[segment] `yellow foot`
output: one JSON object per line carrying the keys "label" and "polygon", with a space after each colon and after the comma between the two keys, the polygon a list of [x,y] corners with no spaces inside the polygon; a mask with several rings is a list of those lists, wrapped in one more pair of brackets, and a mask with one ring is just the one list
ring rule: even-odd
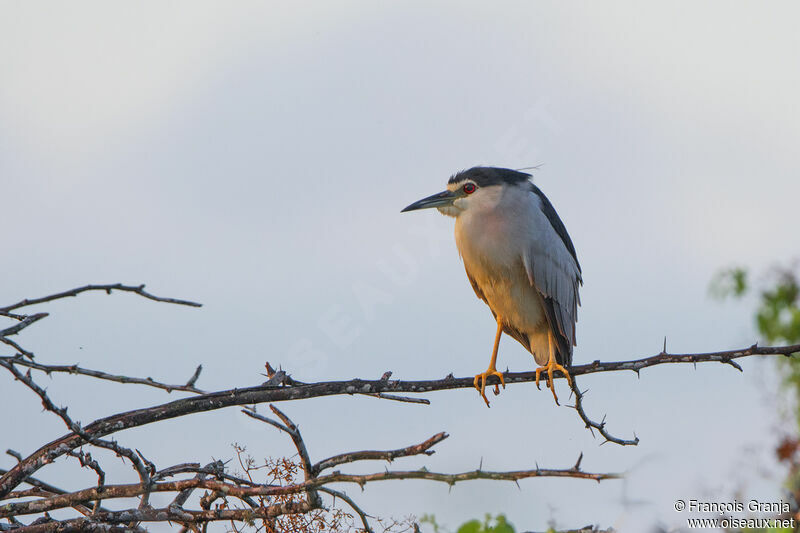
{"label": "yellow foot", "polygon": [[553,374],[554,370],[558,370],[564,375],[567,380],[569,385],[572,386],[572,383],[570,375],[565,367],[555,362],[554,358],[550,358],[547,364],[536,369],[535,379],[537,388],[539,388],[540,374],[543,371],[547,371],[548,376],[547,385],[552,391],[556,404],[560,406],[553,384]]}
{"label": "yellow foot", "polygon": [[[490,405],[485,393],[486,382],[489,376],[493,375],[499,378],[504,389],[505,387],[504,377],[502,373],[493,368],[489,368],[483,373],[479,374],[474,377],[474,386],[479,392],[486,403],[487,407]],[[499,394],[499,387],[495,383],[495,395]]]}

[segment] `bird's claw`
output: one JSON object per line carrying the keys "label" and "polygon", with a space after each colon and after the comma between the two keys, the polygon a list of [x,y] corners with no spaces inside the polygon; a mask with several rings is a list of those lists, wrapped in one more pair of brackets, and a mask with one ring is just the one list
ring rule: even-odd
{"label": "bird's claw", "polygon": [[547,387],[551,389],[556,404],[560,406],[553,384],[553,374],[554,370],[560,371],[565,377],[571,388],[572,382],[571,377],[566,368],[556,362],[552,359],[550,359],[547,364],[536,369],[535,376],[535,382],[537,387],[540,391],[539,380],[540,382],[540,375],[542,371],[546,371],[548,375],[546,381]]}
{"label": "bird's claw", "polygon": [[[501,385],[505,388],[504,377],[502,373],[493,368],[489,368],[484,372],[475,376],[473,383],[475,387],[489,408],[490,404],[485,394],[486,382],[489,376],[493,375],[498,377]],[[496,383],[494,386],[494,394],[499,395],[499,387]]]}

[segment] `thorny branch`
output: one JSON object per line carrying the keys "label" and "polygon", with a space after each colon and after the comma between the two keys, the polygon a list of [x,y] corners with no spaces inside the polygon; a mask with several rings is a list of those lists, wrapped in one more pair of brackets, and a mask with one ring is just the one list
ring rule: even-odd
{"label": "thorny branch", "polygon": [[294,484],[280,486],[265,484],[244,486],[233,483],[195,477],[182,480],[153,483],[148,486],[142,483],[113,485],[105,485],[102,489],[94,487],[38,500],[4,504],[0,509],[0,517],[16,516],[51,511],[102,498],[106,500],[141,496],[148,493],[179,492],[189,489],[202,489],[221,492],[230,497],[238,498],[260,496],[281,496],[306,493],[310,490],[334,483],[352,483],[363,487],[368,483],[380,481],[415,479],[441,482],[451,485],[461,482],[480,479],[504,481],[515,481],[537,477],[565,477],[599,481],[621,478],[621,474],[592,473],[581,471],[579,466],[566,469],[550,469],[538,468],[515,471],[499,472],[476,470],[453,474],[433,472],[424,469],[408,471],[386,471],[369,474],[345,474],[338,471],[328,475],[318,476]]}
{"label": "thorny branch", "polygon": [[[22,382],[39,396],[45,409],[58,415],[72,432],[78,437],[84,441],[98,447],[114,451],[118,456],[127,458],[131,462],[138,474],[143,485],[148,485],[150,481],[150,471],[143,458],[140,454],[119,445],[115,442],[103,440],[83,430],[80,425],[72,420],[68,415],[65,407],[57,408],[45,391],[40,387],[27,375],[21,374],[13,365],[5,361],[0,360],[0,365],[6,368],[14,375],[17,380]],[[94,464],[90,461],[85,465],[93,468]],[[100,486],[105,476],[100,476]],[[146,497],[143,501],[143,505],[147,504]],[[72,455],[71,450],[65,452]]]}
{"label": "thorny branch", "polygon": [[[192,414],[234,406],[246,406],[262,403],[295,400],[334,395],[345,395],[375,393],[420,393],[461,388],[472,388],[473,378],[455,378],[449,376],[439,380],[413,381],[387,380],[354,380],[311,383],[298,382],[285,375],[281,383],[209,393],[177,400],[156,406],[113,415],[96,421],[86,426],[83,430],[95,437],[102,437],[110,433]],[[571,369],[573,376],[602,372],[627,370],[637,372],[646,367],[668,363],[720,362],[737,366],[733,359],[755,355],[789,355],[800,351],[800,345],[777,347],[759,347],[755,345],[745,349],[701,354],[661,354],[633,361],[604,363],[598,361],[585,365],[576,366]],[[72,433],[40,448],[0,479],[0,496],[42,466],[81,444],[83,440],[80,435]],[[512,373],[505,373],[506,384],[528,382],[535,380],[535,372]],[[635,444],[637,440],[607,439],[613,442]],[[13,359],[0,359],[0,366],[13,365]],[[588,423],[597,430],[604,423]],[[578,412],[586,417],[582,404]],[[489,384],[495,379],[490,377]]]}
{"label": "thorny branch", "polygon": [[[0,524],[0,530],[33,531],[60,531],[72,528],[109,531],[119,527],[138,529],[137,522],[172,520],[190,531],[216,520],[251,522],[259,518],[267,526],[280,516],[295,516],[324,508],[320,493],[342,500],[358,515],[365,531],[371,531],[367,516],[349,496],[326,485],[333,483],[355,483],[363,487],[366,483],[389,480],[420,479],[451,484],[476,479],[515,481],[532,477],[568,477],[600,481],[617,478],[617,474],[587,473],[580,470],[580,460],[570,469],[539,469],[502,472],[473,471],[454,474],[430,472],[424,469],[411,471],[386,471],[372,474],[322,473],[332,467],[364,460],[384,460],[390,462],[397,458],[433,454],[432,447],[448,437],[442,432],[419,444],[393,450],[348,452],[313,463],[297,426],[281,411],[270,405],[280,422],[256,413],[255,404],[334,395],[368,395],[380,398],[418,403],[429,403],[427,399],[400,395],[473,387],[473,377],[412,381],[392,380],[390,371],[377,380],[354,380],[305,383],[267,365],[269,380],[260,386],[208,393],[195,386],[203,367],[199,366],[185,384],[166,384],[152,379],[115,375],[74,365],[50,365],[33,361],[33,354],[8,337],[47,317],[48,313],[20,314],[22,308],[77,295],[89,291],[129,291],[154,301],[199,307],[198,303],[152,295],[141,286],[113,285],[87,285],[41,298],[26,299],[0,309],[0,315],[17,323],[0,331],[0,341],[17,351],[14,356],[0,356],[0,365],[40,397],[44,408],[60,417],[70,432],[19,461],[10,471],[0,471],[0,500],[13,500],[0,507],[0,517],[6,517],[12,525]],[[216,461],[202,468],[198,463],[185,463],[158,471],[142,454],[101,438],[129,428],[231,406],[243,406],[248,416],[273,425],[290,436],[297,450],[303,480],[289,483],[259,483],[227,472],[223,463]],[[195,395],[152,407],[107,416],[84,426],[67,415],[67,408],[58,407],[35,381],[31,371],[75,374],[102,380],[143,385],[170,391],[188,392]],[[665,350],[653,356],[631,361],[589,363],[570,368],[571,376],[628,370],[638,373],[646,367],[670,363],[720,362],[741,370],[735,359],[756,355],[791,355],[800,351],[800,346],[762,347],[755,345],[738,350],[692,354],[669,354]],[[31,477],[35,472],[64,455],[75,457],[83,467],[92,469],[98,476],[97,486],[69,493]],[[110,484],[98,462],[80,448],[85,445],[109,449],[130,461],[139,475],[140,483],[126,485]],[[574,407],[589,430],[599,432],[605,441],[625,445],[637,445],[638,438],[627,440],[612,436],[605,430],[605,420],[595,422],[588,418],[583,406],[584,394],[573,380]],[[100,506],[104,500],[140,497],[140,508],[113,512]],[[171,492],[177,493],[168,509],[154,509],[147,504],[150,493]],[[46,512],[73,507],[86,516],[60,521],[50,519]],[[503,373],[507,384],[535,381],[535,372]],[[201,499],[201,511],[183,509],[193,490],[209,490]],[[16,517],[45,513],[45,517],[25,526]],[[239,500],[244,507],[234,509],[228,499]],[[18,490],[23,483],[34,488]],[[194,477],[169,480],[187,475]],[[35,499],[21,502],[22,497]]]}
{"label": "thorny branch", "polygon": [[10,312],[21,308],[65,298],[76,296],[84,292],[91,291],[103,291],[110,295],[113,290],[135,293],[143,297],[154,301],[201,308],[202,304],[186,300],[160,297],[154,295],[144,290],[146,285],[130,286],[118,283],[114,284],[89,284],[84,286],[38,298],[28,299],[24,299],[14,304],[3,307],[0,307],[0,315],[11,316]]}
{"label": "thorny branch", "polygon": [[577,384],[577,380],[573,377],[571,385],[571,389],[575,399],[575,405],[571,406],[576,410],[580,417],[584,422],[587,428],[594,434],[595,429],[606,440],[603,442],[612,442],[623,446],[632,445],[638,445],[639,439],[635,434],[633,439],[624,439],[613,436],[605,429],[606,422],[604,417],[600,422],[596,422],[590,419],[586,413],[583,406],[583,400],[587,390],[581,391]]}
{"label": "thorny branch", "polygon": [[[114,415],[95,421],[84,429],[96,436],[106,435],[111,431],[136,427],[189,414],[236,406],[244,406],[262,403],[295,400],[326,396],[381,393],[421,393],[462,388],[471,389],[473,385],[473,377],[454,378],[450,375],[438,380],[411,381],[389,380],[365,380],[359,379],[310,383],[302,383],[285,374],[280,383],[208,393],[177,400],[157,406]],[[596,361],[590,364],[575,366],[570,369],[573,376],[602,372],[631,371],[638,373],[644,368],[667,363],[690,363],[719,362],[740,368],[734,359],[757,355],[789,355],[800,352],[800,345],[773,347],[761,347],[754,345],[744,349],[698,354],[675,354],[663,353],[633,361],[611,362]],[[506,384],[535,381],[535,372],[506,372],[505,377]],[[57,441],[58,445],[66,445],[72,449],[81,442],[79,435],[68,435]],[[53,449],[44,448],[23,462],[27,468],[31,460],[38,461],[45,455],[52,455]],[[7,366],[16,364],[19,358],[0,357],[0,365]],[[0,478],[0,495],[4,489],[5,478]],[[490,386],[498,378],[489,377]],[[559,378],[564,377],[557,371],[553,376]]]}
{"label": "thorny branch", "polygon": [[168,392],[177,391],[190,392],[204,395],[205,391],[194,386],[202,371],[202,365],[198,365],[197,369],[186,384],[167,384],[156,381],[150,377],[142,378],[111,374],[105,372],[81,367],[76,364],[70,365],[48,365],[15,357],[0,357],[0,361],[10,362],[14,364],[43,372],[48,375],[55,373],[63,373],[77,375],[81,375],[98,379],[126,384],[135,384],[148,386],[164,390]]}
{"label": "thorny branch", "polygon": [[317,463],[312,466],[312,473],[317,474],[324,470],[343,464],[363,460],[384,460],[391,463],[394,459],[411,455],[431,455],[435,452],[429,449],[449,436],[446,433],[442,432],[433,436],[427,440],[417,445],[399,449],[386,451],[362,451],[346,453],[331,457]]}

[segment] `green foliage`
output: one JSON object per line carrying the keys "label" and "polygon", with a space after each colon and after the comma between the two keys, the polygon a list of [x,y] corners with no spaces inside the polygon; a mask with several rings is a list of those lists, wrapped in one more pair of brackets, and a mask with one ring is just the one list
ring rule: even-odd
{"label": "green foliage", "polygon": [[[759,333],[769,344],[782,343],[800,343],[800,273],[796,265],[792,267],[775,268],[767,284],[761,289],[756,314],[756,324]],[[712,280],[709,289],[712,295],[721,299],[729,297],[743,298],[751,288],[748,279],[747,270],[739,266],[719,271]],[[789,360],[787,383],[800,391],[800,362],[795,355]]]}
{"label": "green foliage", "polygon": [[[800,342],[800,283],[797,272],[791,268],[776,268],[768,285],[760,292],[759,305],[756,315],[756,321],[759,332],[768,343],[793,343]],[[734,267],[719,271],[710,282],[710,293],[721,300],[729,297],[742,298],[750,289],[747,270],[741,267]]]}
{"label": "green foliage", "polygon": [[785,270],[778,273],[778,279],[774,285],[762,291],[760,305],[756,315],[759,332],[770,342],[784,342],[791,343],[800,342],[800,287],[795,273],[790,270]]}
{"label": "green foliage", "polygon": [[[456,533],[516,533],[513,525],[508,522],[505,516],[501,514],[493,518],[488,513],[482,521],[475,519],[467,522],[463,524],[458,528]],[[437,523],[434,515],[424,515],[419,519],[419,523],[429,524],[434,533],[443,533],[448,532],[448,529]]]}
{"label": "green foliage", "polygon": [[[775,268],[767,284],[760,292],[756,318],[757,329],[767,343],[800,343],[800,280],[796,267]],[[751,288],[748,281],[748,273],[744,268],[735,267],[722,270],[716,274],[711,283],[710,292],[715,296],[722,299],[731,296],[741,299]],[[784,382],[800,400],[800,357],[795,353],[792,357],[781,361],[784,375]],[[800,410],[796,415],[800,426]]]}
{"label": "green foliage", "polygon": [[[788,344],[800,343],[800,273],[796,263],[794,267],[774,269],[767,282],[760,291],[755,318],[758,331],[765,341],[771,344],[783,343]],[[712,281],[709,292],[721,299],[731,296],[741,299],[750,289],[747,272],[744,268],[730,268],[719,272]],[[777,451],[779,459],[790,466],[786,486],[798,498],[800,494],[800,470],[796,461],[793,457],[795,447],[799,441],[794,437],[786,437]],[[784,384],[794,395],[798,405],[800,404],[800,354],[796,353],[789,358],[782,358],[779,362]],[[758,533],[788,533],[790,529],[780,528],[771,528]],[[795,414],[800,428],[800,406]]]}
{"label": "green foliage", "polygon": [[[759,306],[755,316],[759,332],[769,343],[800,343],[800,285],[797,274],[789,269],[782,269],[777,272],[776,278],[771,285],[761,292]],[[795,394],[796,398],[800,401],[800,357],[796,354],[789,358],[781,361],[781,366],[784,372],[783,381]],[[796,414],[797,422],[800,427],[800,409]]]}
{"label": "green foliage", "polygon": [[748,271],[742,267],[732,267],[718,271],[710,282],[709,291],[715,298],[722,300],[729,297],[742,297],[747,292],[748,286]]}
{"label": "green foliage", "polygon": [[515,531],[512,525],[508,523],[504,515],[499,515],[493,519],[487,514],[482,522],[478,520],[472,520],[463,524],[458,528],[457,533],[514,533]]}
{"label": "green foliage", "polygon": [[441,533],[445,530],[438,523],[434,515],[425,514],[417,521],[421,524],[430,524],[432,529],[434,533]]}

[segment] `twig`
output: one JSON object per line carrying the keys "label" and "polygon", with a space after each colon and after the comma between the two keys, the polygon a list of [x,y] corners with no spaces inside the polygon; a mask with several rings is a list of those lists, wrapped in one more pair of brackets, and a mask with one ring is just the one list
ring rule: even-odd
{"label": "twig", "polygon": [[195,391],[194,386],[198,379],[203,369],[203,365],[198,365],[194,373],[190,378],[185,385],[186,390],[191,390]]}
{"label": "twig", "polygon": [[312,464],[307,450],[298,427],[296,425],[288,416],[273,405],[269,406],[275,415],[279,417],[289,430],[289,434],[298,452],[304,472],[306,481],[314,477]]}
{"label": "twig", "polygon": [[385,460],[390,462],[399,457],[404,457],[423,454],[426,455],[431,455],[436,452],[429,449],[450,436],[447,433],[441,432],[423,442],[418,444],[394,450],[382,451],[359,451],[342,454],[328,458],[317,463],[312,467],[312,471],[317,474],[327,469],[346,463],[364,460]]}
{"label": "twig", "polygon": [[423,398],[416,398],[396,395],[384,393],[368,393],[364,396],[371,396],[373,397],[401,402],[423,404],[430,405],[430,400]]}
{"label": "twig", "polygon": [[[95,471],[98,478],[97,489],[101,492],[105,482],[106,474],[97,461],[93,459],[90,453],[70,451],[67,455],[77,458],[82,466],[90,468]],[[92,512],[94,513],[98,512],[101,508],[102,499],[98,498],[95,502]]]}
{"label": "twig", "polygon": [[[289,435],[293,442],[297,450],[304,473],[305,480],[310,481],[315,475],[307,449],[298,428],[290,418],[272,404],[270,408],[276,416],[280,418],[283,424],[277,422],[261,415],[252,410],[242,410],[243,413],[253,418],[270,424],[280,429]],[[315,490],[308,490],[309,504],[316,507],[320,504],[319,496]]]}
{"label": "twig", "polygon": [[35,358],[33,352],[28,351],[23,348],[17,343],[11,339],[4,337],[0,336],[0,341],[10,346],[18,351],[18,353],[31,359]]}
{"label": "twig", "polygon": [[19,332],[38,321],[50,315],[47,313],[37,313],[37,314],[26,316],[13,326],[0,330],[0,338],[18,334]]}
{"label": "twig", "polygon": [[23,459],[22,455],[18,452],[14,450],[10,449],[7,449],[5,453],[15,458],[19,462],[23,460]]}
{"label": "twig", "polygon": [[[194,489],[189,488],[182,491],[174,498],[169,507],[173,507],[182,508],[190,496]],[[201,480],[206,478],[209,473],[205,471],[214,471],[223,468],[221,461],[216,461],[205,466],[204,471],[196,473],[195,479]]]}
{"label": "twig", "polygon": [[224,471],[225,463],[219,460],[202,468],[199,463],[185,463],[165,468],[158,471],[150,478],[154,481],[157,481],[181,474],[186,473],[199,473],[213,476],[217,479],[230,481],[238,485],[257,485],[248,480],[234,476]]}
{"label": "twig", "polygon": [[358,515],[364,527],[364,531],[367,533],[374,533],[374,531],[371,527],[368,520],[368,516],[346,493],[325,487],[320,487],[318,490],[339,498],[347,503]]}
{"label": "twig", "polygon": [[[69,493],[65,490],[33,477],[28,477],[24,482],[38,490],[44,491],[42,493],[57,494],[65,494]],[[73,506],[80,514],[88,515],[92,513],[92,508],[81,503]],[[0,497],[0,501],[6,499],[10,499],[11,493],[10,493],[4,497]],[[0,475],[7,473],[8,471],[0,468]]]}
{"label": "twig", "polygon": [[575,397],[575,406],[570,406],[575,409],[590,431],[594,434],[595,428],[605,440],[604,442],[612,442],[623,446],[638,445],[640,439],[634,434],[634,439],[623,439],[615,437],[608,432],[605,428],[606,422],[604,417],[599,423],[590,419],[586,413],[583,406],[583,399],[586,391],[581,392],[577,384],[577,380],[573,378],[571,386],[572,391]]}
{"label": "twig", "polygon": [[162,297],[156,296],[144,290],[145,285],[131,286],[124,285],[120,283],[114,284],[92,284],[38,298],[28,299],[24,299],[14,304],[0,308],[0,314],[6,314],[10,311],[38,304],[75,296],[88,291],[103,291],[110,295],[114,289],[115,290],[126,292],[133,292],[145,298],[159,302],[196,307],[201,307],[202,304],[186,300]]}
{"label": "twig", "polygon": [[49,375],[52,373],[63,373],[88,376],[93,378],[127,384],[138,384],[166,390],[167,392],[178,391],[193,392],[191,393],[202,394],[206,392],[193,386],[199,376],[203,366],[200,365],[186,385],[176,385],[163,383],[155,380],[149,377],[145,378],[133,377],[122,375],[116,375],[97,370],[82,368],[76,364],[72,365],[48,365],[13,357],[0,356],[0,360],[4,360],[8,363],[22,366],[43,372]]}

